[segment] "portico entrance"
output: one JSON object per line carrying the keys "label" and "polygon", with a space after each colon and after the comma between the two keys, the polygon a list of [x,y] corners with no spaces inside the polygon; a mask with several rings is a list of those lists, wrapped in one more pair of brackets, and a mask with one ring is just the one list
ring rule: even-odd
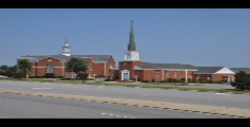
{"label": "portico entrance", "polygon": [[125,70],[121,71],[121,80],[130,80],[130,72],[128,70]]}
{"label": "portico entrance", "polygon": [[231,77],[232,76],[223,76],[225,81],[225,85],[230,85]]}

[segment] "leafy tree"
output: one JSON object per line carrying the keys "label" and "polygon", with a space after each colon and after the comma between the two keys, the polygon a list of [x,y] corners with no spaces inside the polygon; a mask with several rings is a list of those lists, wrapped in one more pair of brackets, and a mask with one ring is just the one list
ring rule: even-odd
{"label": "leafy tree", "polygon": [[236,87],[236,89],[245,90],[249,90],[250,88],[250,79],[249,75],[244,72],[245,71],[241,71],[235,75],[235,82],[233,82],[230,84],[234,87]]}
{"label": "leafy tree", "polygon": [[11,72],[16,72],[17,70],[17,65],[13,65],[15,66],[11,66],[7,69]]}
{"label": "leafy tree", "polygon": [[0,65],[0,70],[5,71],[7,71],[9,67],[6,65],[2,65],[1,67]]}
{"label": "leafy tree", "polygon": [[66,65],[66,71],[71,72],[80,73],[81,71],[86,72],[89,68],[89,67],[86,61],[82,58],[80,58],[72,57],[68,62]]}
{"label": "leafy tree", "polygon": [[16,64],[15,66],[11,66],[4,65],[0,66],[0,75],[8,76],[9,77],[13,77],[14,73],[16,73],[17,68]]}
{"label": "leafy tree", "polygon": [[30,71],[31,73],[32,65],[28,60],[24,59],[25,60],[20,60],[18,63],[18,67],[20,70],[20,72],[24,74],[24,76],[25,74],[27,79],[29,77],[27,76]]}

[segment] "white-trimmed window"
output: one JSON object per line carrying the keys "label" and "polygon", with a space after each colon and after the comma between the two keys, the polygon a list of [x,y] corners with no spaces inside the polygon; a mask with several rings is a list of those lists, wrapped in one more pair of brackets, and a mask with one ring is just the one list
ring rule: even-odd
{"label": "white-trimmed window", "polygon": [[160,76],[160,72],[158,71],[156,71],[156,77],[159,77]]}
{"label": "white-trimmed window", "polygon": [[165,76],[166,78],[169,77],[169,71],[165,71]]}

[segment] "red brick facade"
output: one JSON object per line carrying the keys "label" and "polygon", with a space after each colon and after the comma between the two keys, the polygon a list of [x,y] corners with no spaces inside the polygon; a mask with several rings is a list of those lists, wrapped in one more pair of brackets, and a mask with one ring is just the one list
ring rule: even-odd
{"label": "red brick facade", "polygon": [[[44,76],[47,72],[47,65],[53,65],[54,69],[54,72],[55,76],[65,76],[73,78],[75,75],[74,73],[65,71],[65,64],[66,66],[67,62],[61,62],[61,60],[53,58],[48,56],[36,62],[32,62],[33,67],[29,76]],[[111,57],[106,61],[108,62],[95,63],[93,59],[89,58],[85,59],[86,60],[89,67],[88,71],[86,73],[90,74],[89,75],[89,77],[100,76],[111,76],[113,71],[114,71],[115,65],[115,60]],[[29,60],[32,61],[32,59]],[[21,60],[23,59],[18,59]]]}
{"label": "red brick facade", "polygon": [[118,76],[120,80],[121,80],[122,71],[127,70],[130,72],[130,80],[131,80],[135,81],[136,79],[136,77],[140,77],[138,79],[142,81],[147,80],[151,82],[153,81],[156,82],[160,82],[166,80],[170,78],[181,80],[183,78],[190,78],[194,77],[194,74],[192,74],[196,71],[192,71],[188,70],[187,72],[183,70],[151,70],[136,70],[134,67],[134,65],[142,65],[146,63],[147,62],[141,61],[122,61],[120,62],[119,63],[119,70],[116,71],[116,76]]}
{"label": "red brick facade", "polygon": [[[162,69],[140,69],[134,69],[135,65],[141,65],[146,64],[146,62],[140,61],[123,61],[119,62],[119,70],[116,70],[116,74],[115,76],[119,78],[120,81],[122,81],[122,75],[123,71],[128,71],[129,73],[130,78],[129,79],[134,81],[138,80],[143,81],[147,80],[151,82],[159,82],[170,79],[170,78],[178,80],[184,79],[191,80],[203,80],[207,82],[211,80],[216,81],[223,81],[227,80],[230,81],[234,81],[234,75],[236,74],[215,74],[217,73],[211,74],[193,74],[198,71],[196,70],[184,70],[178,69],[180,70]],[[136,78],[137,76],[137,80]]]}

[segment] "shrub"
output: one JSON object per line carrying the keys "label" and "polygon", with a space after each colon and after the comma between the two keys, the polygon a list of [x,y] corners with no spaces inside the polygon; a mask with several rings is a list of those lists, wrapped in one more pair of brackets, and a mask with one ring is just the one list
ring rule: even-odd
{"label": "shrub", "polygon": [[57,78],[63,78],[63,76],[54,76]]}
{"label": "shrub", "polygon": [[169,78],[168,77],[168,82],[175,82],[176,80],[177,79]]}
{"label": "shrub", "polygon": [[30,76],[30,78],[46,78],[43,76]]}
{"label": "shrub", "polygon": [[141,82],[151,82],[148,80],[144,80]]}
{"label": "shrub", "polygon": [[43,76],[46,78],[55,78],[55,74],[53,73],[47,73]]}
{"label": "shrub", "polygon": [[209,81],[208,79],[208,83],[214,83],[214,82],[211,78]]}
{"label": "shrub", "polygon": [[200,80],[197,82],[202,83],[206,83],[206,80]]}
{"label": "shrub", "polygon": [[176,83],[184,82],[182,80],[175,80]]}
{"label": "shrub", "polygon": [[25,76],[25,74],[23,73],[13,73],[13,77],[16,78],[24,78]]}
{"label": "shrub", "polygon": [[71,78],[66,77],[62,77],[61,80],[71,80]]}
{"label": "shrub", "polygon": [[162,80],[164,81],[161,81],[161,83],[168,83],[170,81],[166,80]]}
{"label": "shrub", "polygon": [[78,74],[77,74],[76,78],[79,79],[87,80],[88,79],[88,75],[90,74],[86,73],[80,73]]}

